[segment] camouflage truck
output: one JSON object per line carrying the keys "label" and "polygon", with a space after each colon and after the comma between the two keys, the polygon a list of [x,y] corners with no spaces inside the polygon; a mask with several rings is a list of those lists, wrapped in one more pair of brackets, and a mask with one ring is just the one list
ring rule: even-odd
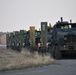
{"label": "camouflage truck", "polygon": [[30,29],[30,40],[29,38],[30,44],[30,48],[31,52],[34,52],[38,50],[38,44],[40,41],[41,35],[41,31],[36,30],[34,26],[31,26]]}
{"label": "camouflage truck", "polygon": [[69,55],[73,54],[76,54],[76,23],[74,23],[70,22],[70,23],[66,21],[63,21],[62,17],[61,16],[61,21],[59,21],[54,25],[53,32],[53,41],[52,52],[51,52],[53,57],[55,58],[59,58],[58,59],[62,57],[62,53],[71,54]]}
{"label": "camouflage truck", "polygon": [[13,37],[13,33],[12,31],[9,35],[9,41],[11,50],[13,48],[13,44],[14,40]]}
{"label": "camouflage truck", "polygon": [[15,31],[15,49],[19,51],[21,51],[22,48],[25,47],[25,43],[26,33],[25,35],[26,31],[25,30],[21,30],[19,31]]}
{"label": "camouflage truck", "polygon": [[10,47],[10,37],[8,32],[6,35],[6,46],[8,50]]}
{"label": "camouflage truck", "polygon": [[13,46],[15,50],[19,50],[20,51],[21,50],[20,41],[20,32],[19,31],[15,31],[14,34],[14,46]]}
{"label": "camouflage truck", "polygon": [[51,44],[52,40],[52,28],[50,24],[49,27],[47,22],[41,22],[41,33],[40,42],[38,44],[38,52],[44,54],[45,54],[50,51]]}
{"label": "camouflage truck", "polygon": [[6,40],[7,44],[5,45],[7,45],[7,49],[10,48],[14,50],[16,47],[15,43],[16,44],[15,36],[14,32],[9,32],[11,33],[7,33],[6,36]]}

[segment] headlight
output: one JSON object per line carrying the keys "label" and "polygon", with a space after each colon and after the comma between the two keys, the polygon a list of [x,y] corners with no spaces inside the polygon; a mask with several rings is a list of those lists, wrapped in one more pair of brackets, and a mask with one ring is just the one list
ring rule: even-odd
{"label": "headlight", "polygon": [[65,44],[64,47],[65,49]]}

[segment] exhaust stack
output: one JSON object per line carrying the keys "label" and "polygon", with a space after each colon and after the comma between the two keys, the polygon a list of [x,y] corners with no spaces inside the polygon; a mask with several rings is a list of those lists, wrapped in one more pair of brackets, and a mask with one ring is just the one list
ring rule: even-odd
{"label": "exhaust stack", "polygon": [[63,17],[61,17],[61,22],[63,22]]}
{"label": "exhaust stack", "polygon": [[72,23],[72,20],[70,18],[70,23]]}

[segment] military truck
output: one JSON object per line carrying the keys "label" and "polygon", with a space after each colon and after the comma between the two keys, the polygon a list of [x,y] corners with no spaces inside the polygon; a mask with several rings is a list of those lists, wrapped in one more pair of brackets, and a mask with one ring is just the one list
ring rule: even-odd
{"label": "military truck", "polygon": [[70,55],[72,54],[76,54],[76,23],[72,23],[70,19],[70,22],[66,21],[63,21],[63,19],[61,16],[61,21],[58,21],[52,28],[50,24],[49,27],[47,22],[41,22],[41,30],[37,31],[39,30],[36,30],[34,26],[32,26],[31,25],[30,30],[27,31],[23,30],[12,32],[7,34],[6,36],[7,48],[11,48],[15,50],[20,50],[24,47],[26,48],[30,48],[31,51],[34,52],[32,51],[37,51],[37,49],[40,54],[40,52],[43,53],[50,52],[52,56],[53,57],[58,59],[62,57],[62,54],[66,54],[65,53]]}
{"label": "military truck", "polygon": [[68,55],[75,54],[76,54],[76,23],[72,23],[70,19],[70,23],[66,21],[63,21],[63,19],[61,16],[61,21],[59,21],[54,25],[53,32],[53,41],[52,52],[51,53],[54,58],[61,58],[62,57],[62,53],[63,55],[64,53]]}
{"label": "military truck", "polygon": [[8,50],[10,47],[10,37],[8,32],[6,35],[6,46]]}
{"label": "military truck", "polygon": [[47,54],[45,53],[50,52],[50,50],[52,39],[52,28],[50,24],[49,27],[47,22],[41,22],[41,35],[40,42],[38,44],[38,52],[43,54]]}
{"label": "military truck", "polygon": [[41,35],[41,31],[40,30],[36,30],[35,27],[36,26],[30,26],[30,28],[29,39],[30,43],[29,41],[30,47],[30,51],[33,52],[38,51],[38,43],[40,43]]}

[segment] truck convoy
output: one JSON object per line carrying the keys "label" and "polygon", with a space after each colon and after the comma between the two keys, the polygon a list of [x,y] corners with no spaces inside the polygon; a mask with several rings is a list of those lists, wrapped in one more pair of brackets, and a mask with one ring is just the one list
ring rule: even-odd
{"label": "truck convoy", "polygon": [[36,30],[34,26],[32,26],[31,25],[30,30],[26,31],[27,30],[22,30],[9,33],[7,33],[6,38],[7,42],[6,40],[7,44],[7,48],[12,48],[10,49],[21,51],[22,48],[28,48],[31,52],[38,51],[38,52],[43,54],[44,53],[46,54],[47,52],[51,53],[51,54],[53,58],[57,58],[58,59],[62,57],[62,54],[71,54],[69,55],[74,54],[76,54],[76,23],[72,23],[70,19],[70,23],[67,21],[63,21],[63,19],[61,16],[61,21],[56,22],[56,23],[52,28],[50,23],[49,27],[47,22],[41,22],[41,30],[37,31],[39,30]]}

